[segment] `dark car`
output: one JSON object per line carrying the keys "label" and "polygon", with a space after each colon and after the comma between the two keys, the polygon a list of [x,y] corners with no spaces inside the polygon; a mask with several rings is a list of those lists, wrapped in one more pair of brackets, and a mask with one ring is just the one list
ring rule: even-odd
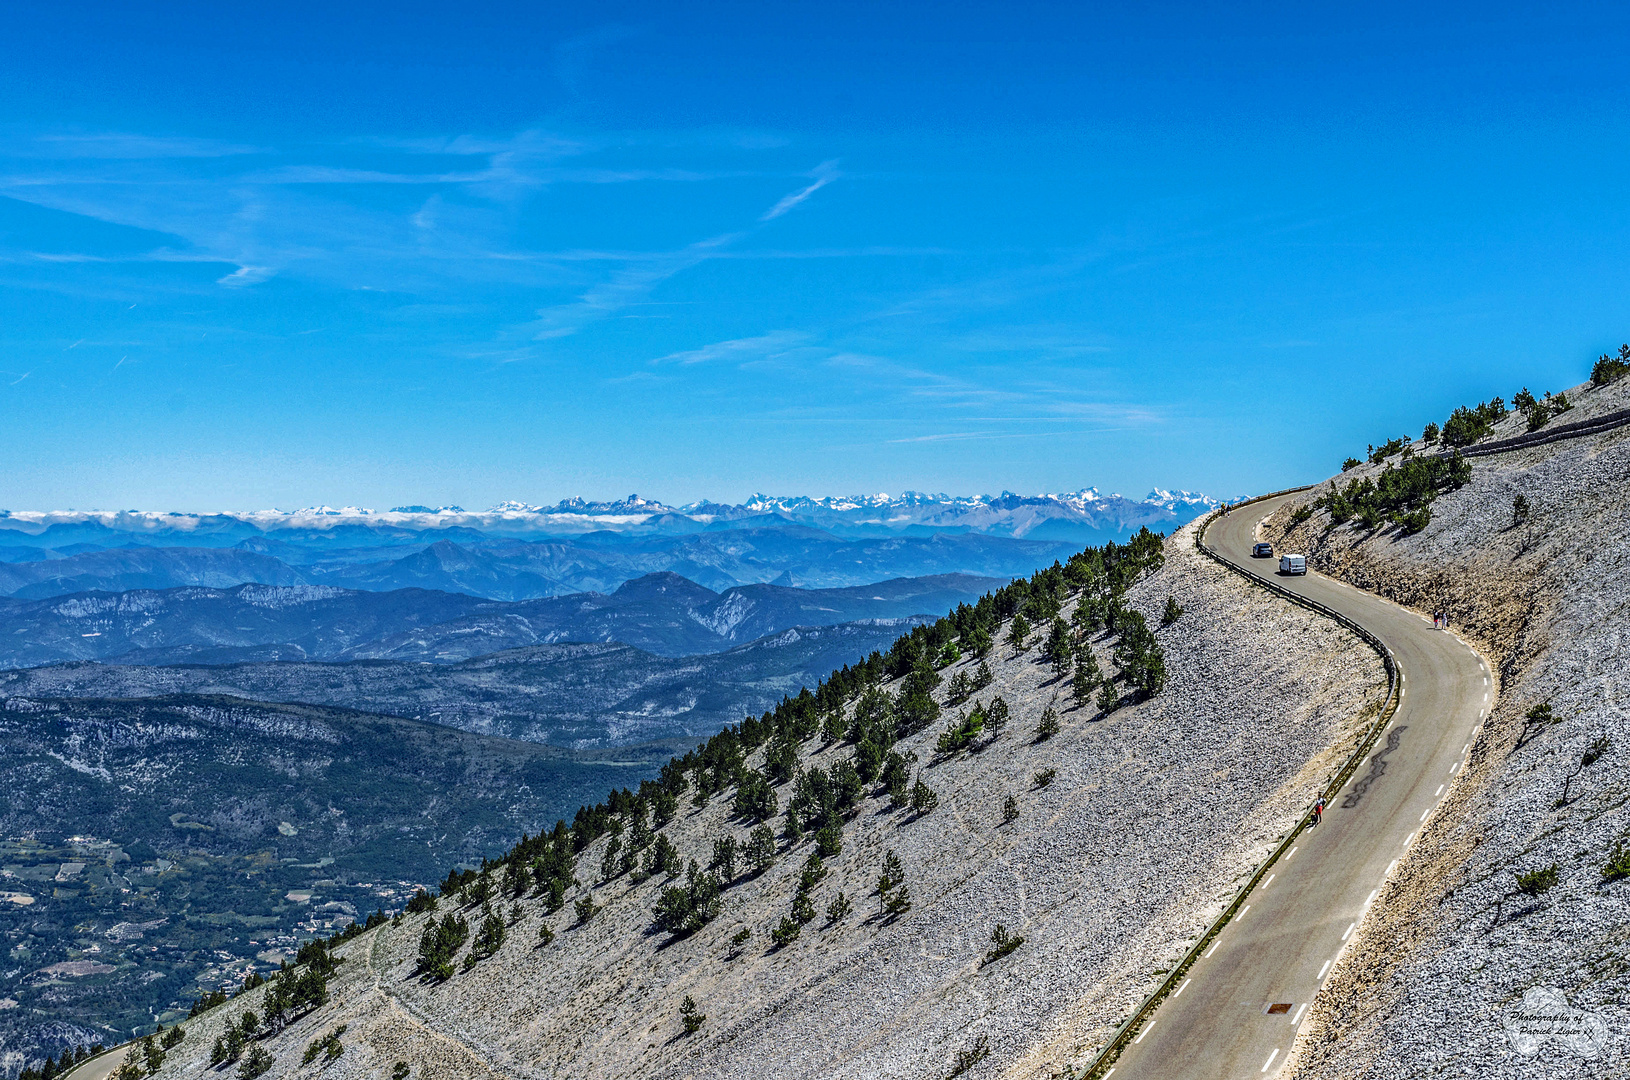
{"label": "dark car", "polygon": [[1252,556],[1256,558],[1268,558],[1273,556],[1274,552],[1272,544],[1264,542],[1254,544],[1252,551]]}

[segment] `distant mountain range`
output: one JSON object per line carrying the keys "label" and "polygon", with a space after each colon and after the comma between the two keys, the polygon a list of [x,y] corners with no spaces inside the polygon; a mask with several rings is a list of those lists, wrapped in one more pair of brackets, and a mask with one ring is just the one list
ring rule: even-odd
{"label": "distant mountain range", "polygon": [[0,512],[0,594],[28,598],[192,586],[223,588],[244,584],[327,586],[372,591],[420,588],[511,601],[615,589],[631,579],[666,570],[717,591],[754,583],[839,589],[887,579],[963,573],[1004,579],[1025,574],[1088,545],[1124,538],[1144,526],[1168,532],[1216,505],[1208,496],[1157,490],[1139,502],[1089,489],[1064,495],[958,497],[913,493],[845,498],[755,497],[741,504],[696,503],[676,508],[634,496],[613,503],[569,499],[548,507],[510,502],[483,512],[413,506],[381,512],[355,508],[208,514],[138,512]]}
{"label": "distant mountain range", "polygon": [[80,593],[43,599],[0,598],[0,667],[28,667],[66,661],[93,660],[146,665],[373,659],[453,663],[512,648],[564,642],[621,642],[656,655],[674,657],[717,652],[792,628],[937,616],[1006,583],[1005,579],[950,575],[894,580],[841,589],[800,589],[771,585],[737,586],[719,594],[674,573],[662,572],[627,581],[610,594],[586,593],[511,603],[419,588],[374,592],[305,585],[238,585],[227,589],[195,588]]}

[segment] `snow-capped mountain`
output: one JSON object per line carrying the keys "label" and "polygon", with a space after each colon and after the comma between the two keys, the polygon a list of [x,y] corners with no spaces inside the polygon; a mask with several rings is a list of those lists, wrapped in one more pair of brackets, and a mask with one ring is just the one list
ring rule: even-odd
{"label": "snow-capped mountain", "polygon": [[1000,495],[958,496],[908,491],[898,494],[805,497],[755,494],[738,505],[704,501],[675,506],[634,495],[610,502],[571,497],[551,505],[509,500],[480,512],[453,506],[404,505],[383,511],[351,506],[195,514],[151,511],[0,511],[0,545],[36,535],[78,527],[129,535],[133,542],[151,542],[163,535],[183,536],[276,534],[357,526],[383,533],[395,530],[422,531],[459,527],[501,537],[571,536],[600,531],[678,534],[760,518],[777,518],[851,535],[883,536],[908,530],[946,529],[1020,538],[1042,532],[1048,539],[1128,532],[1144,526],[1171,529],[1219,504],[1204,494],[1156,489],[1140,501],[1088,487],[1072,492],[1023,495],[1004,490]]}
{"label": "snow-capped mountain", "polygon": [[425,589],[513,601],[588,591],[606,591],[653,571],[678,573],[713,590],[764,583],[810,588],[839,588],[899,578],[962,573],[998,578],[1025,573],[1091,545],[1125,538],[1142,527],[1169,532],[1218,504],[1207,495],[1157,489],[1141,501],[1088,488],[1059,494],[960,496],[917,492],[824,497],[755,495],[739,504],[699,502],[677,507],[635,495],[610,502],[570,498],[550,505],[513,500],[480,512],[453,506],[407,505],[383,511],[350,506],[198,514],[133,510],[0,513],[0,596],[31,598],[189,586],[227,588],[240,583],[331,586],[366,590]]}

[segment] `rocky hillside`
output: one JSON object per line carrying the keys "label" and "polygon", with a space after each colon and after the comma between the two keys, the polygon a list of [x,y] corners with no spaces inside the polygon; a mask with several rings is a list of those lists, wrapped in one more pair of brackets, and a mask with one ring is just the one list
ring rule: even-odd
{"label": "rocky hillside", "polygon": [[[1470,482],[1433,500],[1428,524],[1410,536],[1393,524],[1333,526],[1325,498],[1335,485],[1377,475],[1400,459],[1360,467],[1313,491],[1266,526],[1280,550],[1306,550],[1314,567],[1429,614],[1447,611],[1453,629],[1494,661],[1501,680],[1494,713],[1473,749],[1467,769],[1375,908],[1304,1028],[1297,1075],[1309,1077],[1595,1077],[1630,1073],[1630,1049],[1621,1035],[1630,1025],[1630,784],[1626,783],[1630,737],[1630,428],[1470,460]],[[1603,387],[1579,386],[1566,392],[1575,407],[1558,419],[1569,421],[1630,408],[1630,378]],[[1516,411],[1494,425],[1489,439],[1518,435],[1529,426]]]}
{"label": "rocky hillside", "polygon": [[[1103,629],[1105,573],[1086,566],[1047,576],[981,610],[915,633],[888,656],[833,677],[822,692],[739,726],[637,793],[623,793],[550,836],[520,844],[507,862],[445,881],[437,905],[364,932],[343,945],[326,1004],[237,1049],[275,1075],[497,1077],[1053,1075],[1089,1060],[1306,805],[1378,706],[1386,683],[1374,653],[1332,623],[1274,600],[1196,554],[1191,528],[1165,542],[1164,564],[1125,591],[1115,634]],[[188,1022],[156,1075],[203,1076],[248,1009],[264,1016],[263,987]],[[1044,654],[1054,611],[1080,632],[1075,661],[1163,687],[1146,701],[1095,690],[1083,705]],[[1043,632],[1013,644],[1012,608],[1040,617]],[[989,631],[996,642],[983,662],[946,645],[975,645]],[[1170,598],[1182,612],[1163,626]]]}

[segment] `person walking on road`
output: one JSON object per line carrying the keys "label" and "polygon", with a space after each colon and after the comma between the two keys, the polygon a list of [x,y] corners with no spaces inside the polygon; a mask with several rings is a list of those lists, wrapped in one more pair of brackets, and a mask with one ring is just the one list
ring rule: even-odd
{"label": "person walking on road", "polygon": [[1312,812],[1311,825],[1316,828],[1320,823],[1326,803],[1325,798],[1321,796],[1315,803]]}

